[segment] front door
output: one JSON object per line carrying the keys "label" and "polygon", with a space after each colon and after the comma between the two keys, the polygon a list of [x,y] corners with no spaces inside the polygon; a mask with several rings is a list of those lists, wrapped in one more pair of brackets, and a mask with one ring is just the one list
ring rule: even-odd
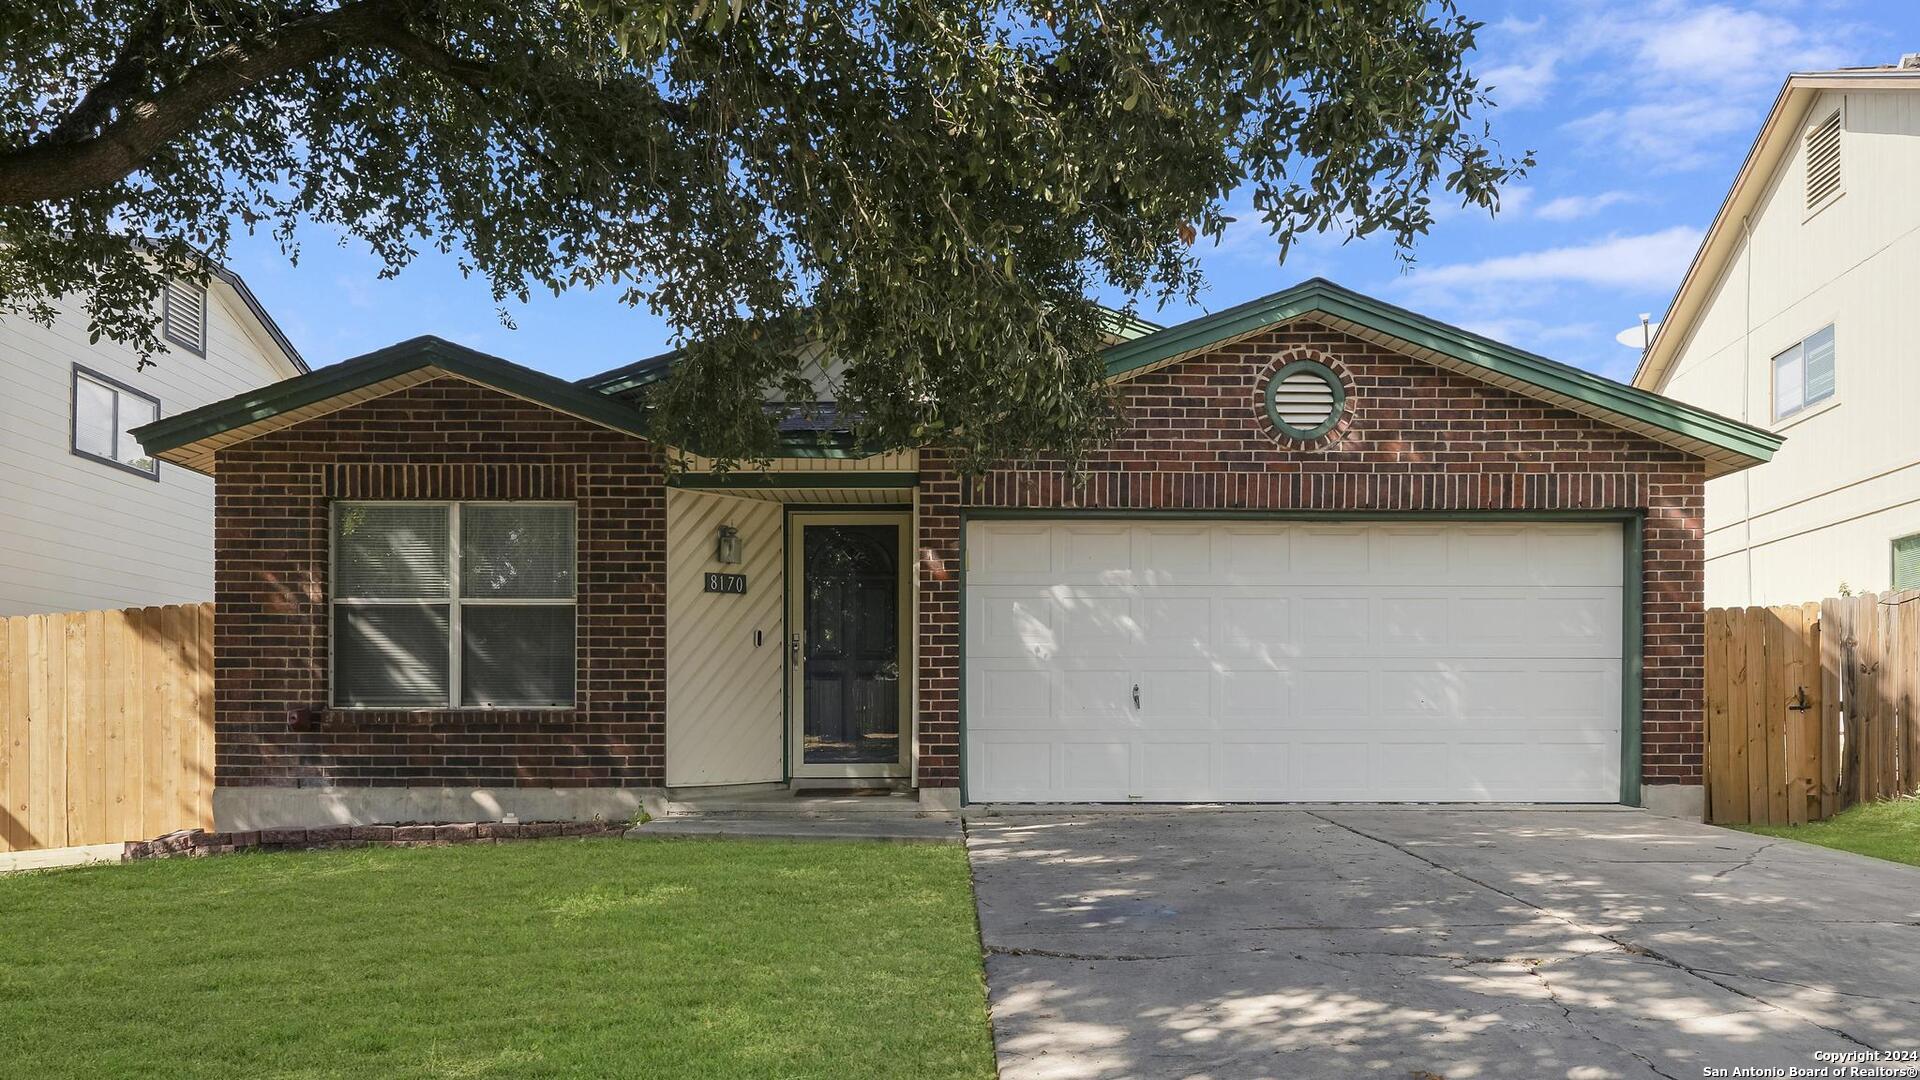
{"label": "front door", "polygon": [[792,774],[799,777],[899,776],[906,771],[909,685],[902,638],[907,620],[902,578],[907,559],[908,516],[902,514],[808,513],[793,517],[791,627],[799,628],[789,641],[790,701],[793,707]]}

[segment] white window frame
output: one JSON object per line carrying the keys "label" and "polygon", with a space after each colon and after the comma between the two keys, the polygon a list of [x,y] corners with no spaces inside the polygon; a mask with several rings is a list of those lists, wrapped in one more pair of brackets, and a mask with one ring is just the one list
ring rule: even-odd
{"label": "white window frame", "polygon": [[[118,380],[80,364],[73,364],[70,384],[69,448],[73,455],[116,468],[157,482],[159,478],[159,459],[151,454],[142,454],[152,463],[150,468],[141,468],[120,459],[121,440],[127,437],[120,418],[122,399],[130,396],[151,403],[156,421],[161,417],[161,402],[157,397],[134,388]],[[114,435],[113,456],[105,456],[80,448],[78,442],[80,395],[80,384],[82,379],[113,392],[114,400],[111,422]]]}
{"label": "white window frame", "polygon": [[[1836,401],[1838,397],[1838,345],[1837,324],[1829,321],[1790,345],[1772,354],[1768,362],[1768,389],[1773,420],[1777,425],[1798,419]],[[1834,380],[1833,388],[1824,396],[1814,400],[1807,400],[1805,391],[1807,379],[1806,344],[1811,338],[1827,331],[1833,332],[1833,358]],[[1781,360],[1797,350],[1800,356],[1802,393],[1800,404],[1789,412],[1780,412],[1778,370]]]}
{"label": "white window frame", "polygon": [[[328,536],[329,555],[327,672],[329,709],[346,712],[569,711],[578,707],[580,689],[578,673],[579,656],[578,571],[580,541],[578,503],[568,500],[403,500],[342,499],[333,501],[329,509]],[[430,606],[446,605],[449,609],[449,673],[446,705],[403,707],[341,704],[335,683],[337,615],[341,604],[357,606],[397,605]],[[572,700],[563,704],[531,705],[458,705],[461,695],[462,607],[469,603],[479,606],[567,606],[573,610],[571,654],[575,669]],[[566,598],[462,598],[461,593],[461,509],[468,506],[565,507],[573,513],[574,539],[569,577],[570,593]],[[366,506],[448,507],[449,593],[444,599],[338,597],[337,542],[340,512],[345,508]]]}

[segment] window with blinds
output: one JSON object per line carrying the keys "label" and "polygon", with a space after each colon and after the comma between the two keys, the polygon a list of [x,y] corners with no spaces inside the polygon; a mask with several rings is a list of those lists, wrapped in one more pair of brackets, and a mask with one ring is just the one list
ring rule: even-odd
{"label": "window with blinds", "polygon": [[1841,189],[1841,137],[1842,131],[1841,112],[1837,109],[1809,128],[1805,136],[1806,176],[1805,196],[1807,209],[1813,210],[1838,194]]}
{"label": "window with blinds", "polygon": [[332,524],[333,700],[337,707],[379,709],[564,707],[573,704],[575,689],[575,511],[570,503],[343,502],[335,505]]}
{"label": "window with blinds", "polygon": [[205,356],[207,323],[207,291],[203,285],[170,277],[163,293],[163,334],[168,341],[198,355]]}
{"label": "window with blinds", "polygon": [[1920,588],[1920,534],[1894,539],[1892,555],[1892,589],[1901,590]]}
{"label": "window with blinds", "polygon": [[1783,420],[1832,397],[1836,389],[1834,327],[1830,325],[1773,357],[1773,414],[1776,421]]}

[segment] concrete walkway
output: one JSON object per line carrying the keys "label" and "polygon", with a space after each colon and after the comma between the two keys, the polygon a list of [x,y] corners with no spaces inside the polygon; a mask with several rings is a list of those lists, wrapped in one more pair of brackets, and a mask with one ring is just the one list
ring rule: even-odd
{"label": "concrete walkway", "polygon": [[794,793],[782,787],[764,786],[745,790],[675,792],[649,802],[645,809],[654,819],[627,832],[628,839],[653,839],[674,837],[769,838],[800,840],[835,840],[858,839],[904,842],[959,843],[963,838],[957,814],[925,811],[913,793],[823,794]]}
{"label": "concrete walkway", "polygon": [[972,818],[968,827],[1002,1075],[1005,1079],[1309,1077],[1516,1078],[1699,1077],[1705,1068],[1834,1066],[1824,1055],[1920,1048],[1920,869],[1638,813],[1320,808],[1256,812]]}

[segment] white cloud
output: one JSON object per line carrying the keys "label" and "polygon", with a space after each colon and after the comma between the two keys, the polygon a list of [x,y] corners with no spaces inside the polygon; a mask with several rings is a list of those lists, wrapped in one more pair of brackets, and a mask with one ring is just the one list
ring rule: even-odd
{"label": "white cloud", "polygon": [[1743,105],[1704,95],[1602,110],[1566,124],[1565,129],[1582,140],[1588,148],[1608,155],[1629,172],[1671,172],[1697,168],[1713,159],[1706,147],[1716,139],[1757,128],[1763,114]]}
{"label": "white cloud", "polygon": [[1582,245],[1562,247],[1413,271],[1406,280],[1417,288],[1470,288],[1482,286],[1566,282],[1613,288],[1668,288],[1677,283],[1700,242],[1702,231],[1694,226],[1676,226],[1653,233],[1612,237]]}
{"label": "white cloud", "polygon": [[1536,55],[1531,62],[1503,64],[1479,71],[1481,84],[1488,89],[1491,97],[1498,105],[1513,108],[1522,108],[1539,103],[1556,81],[1559,56],[1556,52],[1546,52]]}
{"label": "white cloud", "polygon": [[1640,197],[1626,191],[1610,190],[1592,195],[1573,195],[1557,197],[1541,205],[1533,214],[1538,218],[1551,221],[1571,221],[1593,216],[1614,205],[1638,201]]}
{"label": "white cloud", "polygon": [[1846,55],[1833,41],[1778,16],[1721,5],[1713,5],[1672,17],[1643,20],[1638,23],[1638,57],[1648,70],[1682,83],[1746,86],[1758,83],[1770,85],[1779,83],[1789,71],[1832,67],[1844,61]]}

